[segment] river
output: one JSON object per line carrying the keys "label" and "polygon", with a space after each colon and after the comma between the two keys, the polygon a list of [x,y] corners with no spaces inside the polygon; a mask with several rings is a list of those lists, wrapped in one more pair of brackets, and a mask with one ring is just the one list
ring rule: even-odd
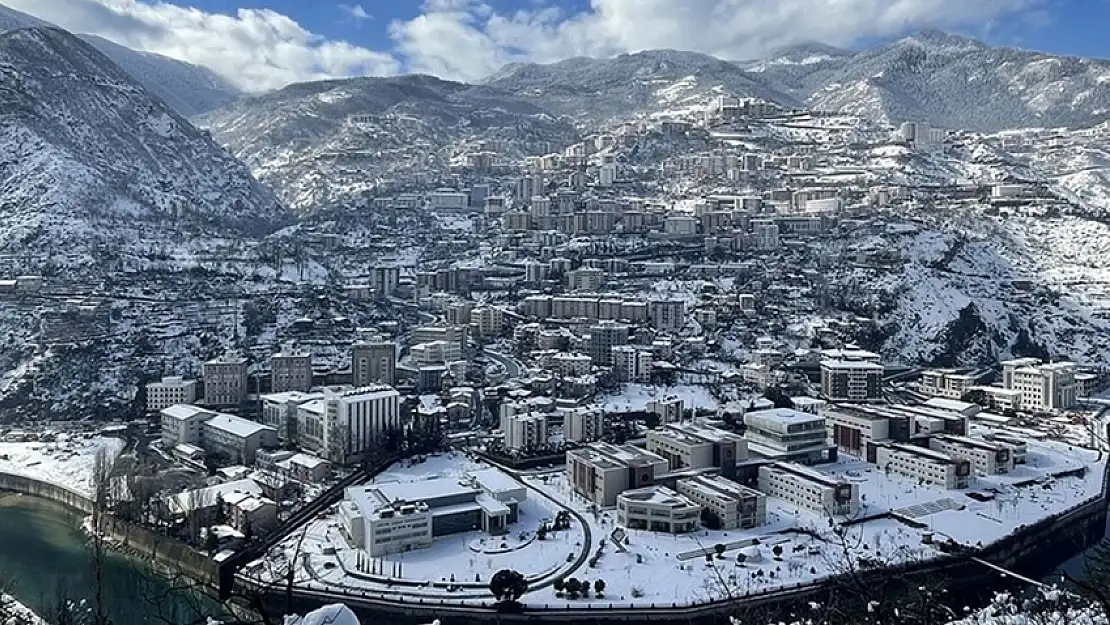
{"label": "river", "polygon": [[[9,593],[47,619],[57,613],[60,597],[92,606],[95,573],[86,535],[80,530],[80,516],[67,508],[43,499],[0,492],[0,579],[9,589]],[[113,625],[159,625],[204,623],[204,616],[217,613],[215,602],[195,594],[173,591],[166,581],[153,573],[151,569],[118,553],[109,553],[103,569],[105,610]]]}

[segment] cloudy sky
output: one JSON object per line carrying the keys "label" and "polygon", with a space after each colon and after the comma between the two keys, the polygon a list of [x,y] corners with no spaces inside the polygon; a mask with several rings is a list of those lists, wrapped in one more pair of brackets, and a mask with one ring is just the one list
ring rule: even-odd
{"label": "cloudy sky", "polygon": [[517,61],[548,62],[579,55],[604,56],[659,47],[699,51],[730,59],[752,59],[794,42],[817,41],[848,47],[866,46],[926,27],[936,27],[980,37],[992,43],[1030,47],[1060,53],[1110,57],[1110,44],[1103,42],[1105,26],[1110,25],[1110,0],[349,0],[335,4],[329,0],[0,0],[4,4],[76,32],[95,34],[131,48],[157,53],[211,68],[245,90],[260,91],[299,81],[346,76],[422,72],[452,79],[471,80],[488,75],[506,63]]}

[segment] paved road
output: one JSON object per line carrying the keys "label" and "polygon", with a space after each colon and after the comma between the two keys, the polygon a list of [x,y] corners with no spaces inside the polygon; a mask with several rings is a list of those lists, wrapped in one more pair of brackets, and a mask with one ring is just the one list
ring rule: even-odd
{"label": "paved road", "polygon": [[487,349],[483,351],[485,355],[501,364],[510,378],[517,378],[521,376],[523,372],[523,365],[513,357]]}

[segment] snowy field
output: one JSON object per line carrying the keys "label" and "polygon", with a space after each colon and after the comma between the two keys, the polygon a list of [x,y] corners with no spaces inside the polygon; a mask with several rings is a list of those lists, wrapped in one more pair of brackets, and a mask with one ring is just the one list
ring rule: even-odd
{"label": "snowy field", "polygon": [[640,384],[625,384],[622,392],[618,394],[607,396],[603,399],[602,408],[606,413],[616,413],[644,411],[650,401],[663,399],[672,396],[676,396],[682,399],[684,404],[684,409],[699,409],[716,410],[719,406],[719,402],[715,399],[706,387],[689,385],[667,386],[655,386]]}
{"label": "snowy field", "polygon": [[[609,537],[616,527],[614,510],[599,511],[570,491],[562,470],[525,474],[529,497],[520,509],[520,520],[504,538],[473,532],[441,537],[429,548],[373,559],[348,546],[333,513],[316,520],[307,529],[299,549],[307,554],[297,572],[297,583],[315,588],[352,591],[374,595],[479,603],[491,601],[486,584],[493,573],[504,568],[517,569],[529,579],[530,590],[523,600],[531,606],[620,604],[639,606],[689,604],[807,584],[857,567],[927,560],[944,556],[935,543],[948,539],[967,546],[983,546],[1009,535],[1014,528],[1067,510],[1100,493],[1104,458],[1096,452],[1057,442],[1029,442],[1026,463],[1007,475],[975,478],[969,490],[944,490],[919,485],[916,481],[883,472],[858,459],[843,455],[837,463],[815,467],[822,473],[855,482],[860,488],[860,512],[838,532],[827,516],[793,506],[778,498],[767,498],[768,523],[752,530],[699,531],[681,536],[629,529],[623,551],[616,548]],[[377,478],[376,482],[414,482],[439,477],[457,476],[486,466],[459,454],[435,456],[422,463],[396,465]],[[580,513],[587,525],[591,544],[585,545],[583,529],[575,519],[571,529],[537,541],[534,531],[564,506]],[[551,582],[562,575],[605,584],[604,595],[573,598],[556,592]],[[301,533],[292,536],[270,560],[273,572],[294,558]],[[579,554],[597,555],[597,562],[578,565]],[[1086,467],[1084,476],[1048,477]],[[992,493],[994,499],[979,502],[967,493]],[[268,568],[261,562],[247,570],[258,574]],[[725,546],[723,556],[716,557],[717,544]],[[934,544],[924,541],[927,533],[934,536]]]}
{"label": "snowy field", "polygon": [[59,435],[57,442],[0,443],[0,472],[24,476],[67,488],[87,497],[91,497],[93,493],[92,479],[94,460],[98,449],[105,448],[113,461],[123,449],[124,441],[113,438],[84,438]]}

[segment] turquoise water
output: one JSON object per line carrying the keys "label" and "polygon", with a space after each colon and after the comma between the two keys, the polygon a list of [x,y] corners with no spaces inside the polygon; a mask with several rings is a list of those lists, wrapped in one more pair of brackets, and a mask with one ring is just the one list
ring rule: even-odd
{"label": "turquoise water", "polygon": [[[59,603],[65,600],[92,606],[96,575],[87,538],[79,527],[81,518],[66,508],[42,499],[0,492],[0,580],[12,595],[49,620],[57,612]],[[176,591],[166,579],[155,574],[144,564],[133,562],[119,553],[109,553],[103,568],[105,612],[113,625],[177,624],[204,623],[205,617],[216,612],[213,602],[196,594]]]}

